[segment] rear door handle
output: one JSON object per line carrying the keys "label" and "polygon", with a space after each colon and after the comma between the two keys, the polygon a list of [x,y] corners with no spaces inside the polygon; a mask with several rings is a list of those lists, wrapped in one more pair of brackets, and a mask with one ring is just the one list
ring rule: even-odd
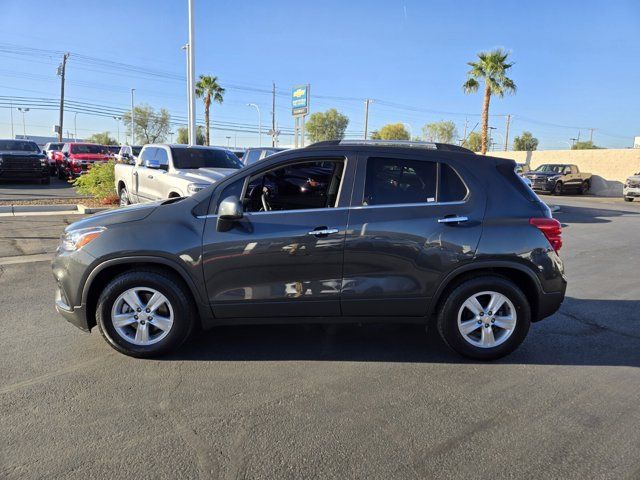
{"label": "rear door handle", "polygon": [[308,232],[309,235],[320,236],[324,236],[326,235],[338,233],[340,231],[337,229],[332,229],[324,228],[326,229],[321,229],[315,230]]}
{"label": "rear door handle", "polygon": [[459,223],[468,221],[468,217],[464,216],[449,216],[451,217],[446,217],[438,219],[438,223]]}

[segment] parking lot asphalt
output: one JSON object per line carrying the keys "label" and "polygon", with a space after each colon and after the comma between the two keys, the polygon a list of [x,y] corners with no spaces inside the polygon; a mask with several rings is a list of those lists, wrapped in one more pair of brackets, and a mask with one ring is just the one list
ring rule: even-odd
{"label": "parking lot asphalt", "polygon": [[43,185],[28,181],[20,182],[0,182],[0,200],[15,201],[72,198],[80,196],[75,191],[70,183],[64,180],[61,180],[56,177],[51,177],[51,185]]}
{"label": "parking lot asphalt", "polygon": [[[574,197],[545,197],[545,201],[562,205],[556,217],[565,225],[563,255],[569,280],[567,298],[559,313],[533,326],[523,345],[511,356],[493,363],[468,362],[447,350],[433,328],[427,336],[419,326],[244,326],[219,328],[199,334],[178,353],[160,360],[138,360],[119,355],[105,344],[97,331],[86,335],[68,324],[53,311],[54,285],[47,261],[0,266],[0,478],[348,478],[410,479],[415,478],[640,478],[640,275],[640,204]],[[66,219],[48,216],[46,225],[32,224],[34,233],[58,237]],[[2,225],[3,232],[13,232],[17,217]]]}

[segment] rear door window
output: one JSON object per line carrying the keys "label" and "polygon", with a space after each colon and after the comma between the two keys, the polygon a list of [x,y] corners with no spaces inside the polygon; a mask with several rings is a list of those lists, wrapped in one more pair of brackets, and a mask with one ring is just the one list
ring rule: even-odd
{"label": "rear door window", "polygon": [[394,158],[371,157],[367,161],[365,189],[362,205],[371,205],[410,204],[417,203],[428,203],[436,201],[437,179],[437,163],[428,161]]}

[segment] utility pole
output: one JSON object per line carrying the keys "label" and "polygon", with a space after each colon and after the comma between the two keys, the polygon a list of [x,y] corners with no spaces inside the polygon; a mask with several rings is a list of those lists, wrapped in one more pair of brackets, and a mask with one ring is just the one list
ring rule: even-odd
{"label": "utility pole", "polygon": [[460,142],[460,146],[463,146],[464,142],[466,141],[468,124],[468,119],[466,116],[464,126],[464,133],[461,141]]}
{"label": "utility pole", "polygon": [[134,104],[134,94],[135,90],[133,87],[131,90],[131,145],[135,145],[135,138],[134,127],[135,123]]}
{"label": "utility pole", "polygon": [[589,142],[592,143],[593,141],[593,133],[595,129],[593,128],[589,128],[590,134],[589,138]]}
{"label": "utility pole", "polygon": [[276,147],[276,122],[275,118],[276,98],[276,89],[275,82],[273,82],[272,91],[272,127],[271,131],[272,139],[272,147]]}
{"label": "utility pole", "polygon": [[188,49],[189,67],[189,76],[188,80],[189,84],[189,103],[190,107],[189,116],[189,145],[196,145],[196,131],[195,108],[195,66],[194,53],[195,49],[194,36],[194,8],[193,4],[194,0],[188,0],[189,33]]}
{"label": "utility pole", "polygon": [[504,151],[508,151],[508,147],[509,131],[511,115],[509,113],[506,117],[506,127],[505,142]]}
{"label": "utility pole", "polygon": [[61,84],[60,105],[59,110],[58,141],[62,143],[63,131],[64,103],[65,76],[66,72],[66,63],[68,58],[70,54],[68,52],[63,55],[63,59],[62,64],[58,68],[58,74],[61,78]]}
{"label": "utility pole", "polygon": [[10,103],[10,109],[11,127],[11,139],[14,139],[15,137],[14,132],[13,113],[13,107],[11,101]]}
{"label": "utility pole", "polygon": [[190,75],[190,65],[189,48],[189,44],[187,43],[181,47],[185,50],[186,56],[186,74],[187,96],[187,117],[188,121],[187,126],[187,136],[188,138],[187,143],[191,144],[190,135],[190,131],[189,124],[191,120],[191,100],[190,79],[189,81]]}
{"label": "utility pole", "polygon": [[261,147],[262,126],[261,121],[261,115],[260,110],[258,105],[254,103],[248,103],[247,106],[253,107],[257,110],[258,116],[258,129],[259,143],[259,147]]}
{"label": "utility pole", "polygon": [[373,102],[373,101],[369,99],[365,99],[365,112],[364,133],[364,139],[367,140],[368,134],[368,126],[369,108],[369,104]]}

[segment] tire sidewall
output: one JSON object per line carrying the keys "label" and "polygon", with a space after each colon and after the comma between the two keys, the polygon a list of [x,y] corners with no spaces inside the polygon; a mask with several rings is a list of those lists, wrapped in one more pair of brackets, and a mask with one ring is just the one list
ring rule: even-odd
{"label": "tire sidewall", "polygon": [[[493,360],[509,354],[519,346],[527,335],[531,321],[531,312],[529,303],[526,297],[518,287],[506,278],[495,276],[484,276],[465,281],[453,290],[445,302],[440,312],[438,320],[438,326],[441,334],[446,343],[457,352],[467,357],[480,360]],[[507,340],[498,346],[490,348],[481,348],[468,343],[459,331],[457,324],[457,318],[459,310],[464,302],[473,295],[486,290],[495,291],[504,295],[513,303],[517,316],[517,320],[515,330]]]}
{"label": "tire sidewall", "polygon": [[[130,204],[128,193],[126,187],[122,187],[120,191],[119,198],[120,202],[120,206],[126,206]],[[123,201],[123,196],[124,198],[124,204]]]}
{"label": "tire sidewall", "polygon": [[[192,328],[193,321],[192,308],[189,300],[183,289],[174,279],[155,272],[131,272],[122,274],[109,283],[100,296],[96,309],[96,322],[103,337],[116,350],[127,355],[137,357],[151,357],[164,354],[179,347],[188,336]],[[114,303],[120,294],[133,287],[147,287],[155,289],[164,295],[170,303],[174,314],[174,319],[172,327],[168,335],[160,341],[154,344],[146,346],[135,345],[122,338],[116,331],[111,320],[111,314]]]}

